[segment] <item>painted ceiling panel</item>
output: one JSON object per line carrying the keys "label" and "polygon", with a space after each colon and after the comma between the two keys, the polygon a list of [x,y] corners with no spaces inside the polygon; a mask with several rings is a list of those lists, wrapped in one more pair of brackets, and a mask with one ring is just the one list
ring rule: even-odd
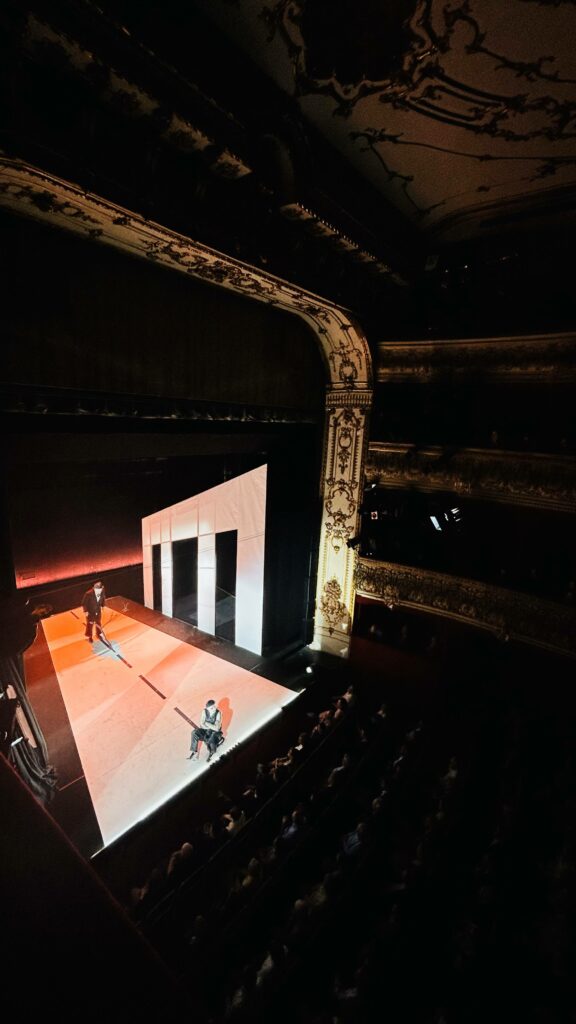
{"label": "painted ceiling panel", "polygon": [[216,23],[282,89],[297,100],[303,116],[408,217],[424,229],[447,234],[473,230],[506,210],[529,207],[565,210],[565,197],[576,185],[576,61],[573,42],[576,35],[576,5],[570,0],[253,0],[194,0],[195,6]]}

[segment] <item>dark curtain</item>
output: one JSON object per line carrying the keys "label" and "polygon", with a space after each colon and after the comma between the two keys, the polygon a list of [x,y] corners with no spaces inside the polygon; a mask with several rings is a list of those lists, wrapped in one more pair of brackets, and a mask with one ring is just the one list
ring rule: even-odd
{"label": "dark curtain", "polygon": [[49,761],[47,747],[37,718],[28,698],[24,681],[21,655],[0,656],[0,741],[2,751],[21,777],[37,798],[44,804],[50,803],[56,791],[56,775]]}

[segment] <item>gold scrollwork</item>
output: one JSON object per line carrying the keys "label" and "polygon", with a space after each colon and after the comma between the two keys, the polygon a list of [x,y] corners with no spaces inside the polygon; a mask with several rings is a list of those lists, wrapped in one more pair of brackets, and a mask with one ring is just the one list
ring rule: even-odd
{"label": "gold scrollwork", "polygon": [[342,601],[342,589],[337,579],[333,577],[325,583],[320,600],[320,610],[325,619],[328,624],[328,630],[331,635],[338,627],[342,628],[348,625],[349,616],[348,611],[345,605]]}
{"label": "gold scrollwork", "polygon": [[522,641],[576,656],[576,610],[548,600],[468,579],[402,565],[359,558],[355,569],[355,586],[358,594],[398,605],[419,609],[469,623]]}

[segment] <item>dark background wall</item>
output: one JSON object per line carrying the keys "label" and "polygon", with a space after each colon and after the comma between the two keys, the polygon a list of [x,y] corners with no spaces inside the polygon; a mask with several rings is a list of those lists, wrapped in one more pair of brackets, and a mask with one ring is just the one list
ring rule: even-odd
{"label": "dark background wall", "polygon": [[147,395],[184,397],[210,401],[237,402],[296,408],[319,408],[324,380],[319,350],[312,334],[298,318],[164,269],[24,220],[1,218],[1,274],[4,282],[4,345],[0,362],[0,380],[23,384]]}
{"label": "dark background wall", "polygon": [[[305,640],[311,623],[320,511],[317,487],[321,437],[312,424],[260,433],[244,434],[142,434],[81,435],[52,433],[13,435],[6,479],[13,555],[18,588],[33,588],[33,595],[69,608],[78,603],[86,579],[109,572],[108,592],[142,601],[141,518],[265,463],[268,467],[265,591],[264,644],[268,652]],[[53,597],[52,592],[61,590],[62,582],[81,577],[83,584]],[[133,567],[130,573],[116,571]]]}
{"label": "dark background wall", "polygon": [[222,452],[205,454],[200,451],[186,455],[154,455],[154,437],[150,437],[149,455],[134,455],[130,434],[115,435],[105,447],[110,457],[105,461],[94,456],[100,440],[92,435],[85,435],[86,459],[73,458],[65,437],[50,433],[42,438],[42,448],[48,455],[39,462],[34,451],[36,437],[19,438],[19,460],[12,463],[7,474],[8,498],[17,586],[28,586],[142,562],[141,518],[222,482],[226,478],[253,467],[263,457],[249,452],[226,453],[226,436],[221,437]]}

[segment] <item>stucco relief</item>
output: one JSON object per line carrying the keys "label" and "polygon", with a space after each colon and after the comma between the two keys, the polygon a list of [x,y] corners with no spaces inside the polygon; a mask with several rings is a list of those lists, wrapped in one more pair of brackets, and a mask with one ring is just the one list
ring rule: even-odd
{"label": "stucco relief", "polygon": [[360,558],[356,566],[355,577],[356,590],[358,594],[380,600],[387,604],[418,609],[469,623],[494,632],[499,636],[511,638],[576,656],[576,610],[561,605],[554,602],[472,580],[412,567]]}

